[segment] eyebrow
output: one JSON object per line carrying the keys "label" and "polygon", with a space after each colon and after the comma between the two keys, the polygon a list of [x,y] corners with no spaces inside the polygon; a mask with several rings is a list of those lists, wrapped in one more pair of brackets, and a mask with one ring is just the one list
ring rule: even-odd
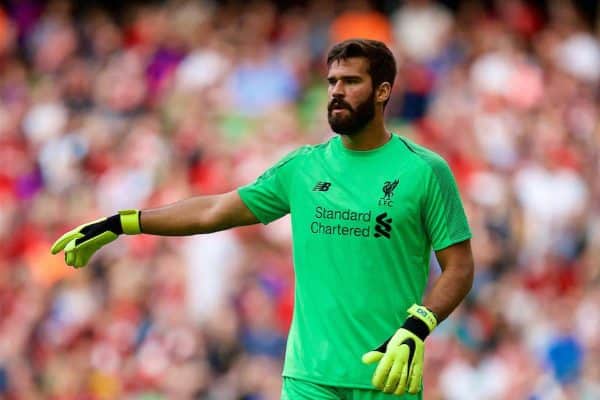
{"label": "eyebrow", "polygon": [[361,75],[344,75],[338,76],[332,75],[327,77],[327,81],[330,82],[340,80],[361,80],[363,79]]}

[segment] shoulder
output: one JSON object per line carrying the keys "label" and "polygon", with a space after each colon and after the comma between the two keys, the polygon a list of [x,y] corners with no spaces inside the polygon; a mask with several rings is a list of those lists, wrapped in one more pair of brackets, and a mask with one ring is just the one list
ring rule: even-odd
{"label": "shoulder", "polygon": [[404,145],[414,156],[418,160],[419,160],[423,167],[431,172],[438,177],[447,174],[450,170],[448,163],[444,158],[437,153],[404,137],[398,136],[399,139]]}
{"label": "shoulder", "polygon": [[281,166],[285,164],[291,163],[295,163],[299,161],[308,159],[317,154],[319,154],[326,150],[330,145],[330,141],[322,143],[313,145],[304,145],[297,148],[293,150],[286,155],[276,164]]}
{"label": "shoulder", "polygon": [[313,145],[303,145],[289,152],[278,161],[267,171],[266,176],[277,171],[292,171],[296,169],[301,168],[306,164],[307,160],[311,159],[313,155],[322,152],[329,142]]}

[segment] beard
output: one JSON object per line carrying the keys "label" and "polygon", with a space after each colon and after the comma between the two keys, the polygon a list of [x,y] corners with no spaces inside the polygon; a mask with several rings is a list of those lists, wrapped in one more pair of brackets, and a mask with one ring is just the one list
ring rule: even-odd
{"label": "beard", "polygon": [[[375,112],[374,91],[372,91],[369,97],[363,102],[357,105],[356,109],[352,108],[352,106],[341,99],[337,98],[333,99],[328,106],[328,121],[332,131],[338,134],[351,136],[356,134],[359,132],[374,118]],[[339,114],[333,114],[333,110],[342,108],[348,111],[345,113]]]}

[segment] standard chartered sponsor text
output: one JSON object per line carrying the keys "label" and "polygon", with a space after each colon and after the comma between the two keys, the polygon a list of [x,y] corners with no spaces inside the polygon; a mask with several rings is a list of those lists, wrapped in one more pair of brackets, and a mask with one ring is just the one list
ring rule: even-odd
{"label": "standard chartered sponsor text", "polygon": [[[371,211],[359,212],[347,209],[341,210],[328,209],[321,206],[316,206],[314,216],[317,220],[310,223],[310,229],[313,234],[348,236],[365,237],[370,236],[370,231]],[[345,221],[346,223],[332,223],[329,221]]]}
{"label": "standard chartered sponsor text", "polygon": [[351,221],[358,221],[371,222],[371,211],[363,212],[358,212],[347,209],[345,210],[338,210],[328,209],[318,205],[315,209],[315,218],[320,219],[329,219]]}

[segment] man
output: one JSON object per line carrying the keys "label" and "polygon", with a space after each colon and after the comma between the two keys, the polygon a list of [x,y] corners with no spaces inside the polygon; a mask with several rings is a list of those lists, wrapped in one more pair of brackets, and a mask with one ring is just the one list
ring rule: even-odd
{"label": "man", "polygon": [[[424,343],[426,337],[460,302],[471,288],[473,271],[469,229],[454,179],[446,163],[438,155],[385,130],[383,112],[389,99],[396,72],[395,58],[383,43],[370,40],[348,40],[335,45],[328,54],[328,119],[332,130],[340,135],[320,145],[302,147],[285,157],[251,184],[225,194],[189,198],[161,208],[140,211],[130,210],[80,226],[62,236],[52,247],[53,254],[64,249],[66,263],[75,267],[84,266],[95,251],[121,234],[188,235],[213,232],[237,226],[269,222],[291,213],[296,284],[294,316],[288,339],[283,376],[282,399],[383,399],[401,395],[405,399],[421,399]],[[428,295],[422,299],[428,276],[429,257],[433,247],[443,271]]]}

